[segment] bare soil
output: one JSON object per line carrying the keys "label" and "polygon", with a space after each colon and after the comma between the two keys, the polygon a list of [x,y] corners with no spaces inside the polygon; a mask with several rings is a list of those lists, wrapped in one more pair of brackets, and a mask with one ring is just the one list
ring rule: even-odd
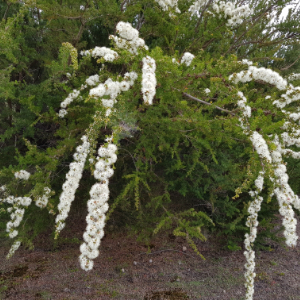
{"label": "bare soil", "polygon": [[[102,299],[133,299],[156,300],[161,299],[240,300],[244,299],[245,290],[244,285],[244,269],[245,259],[242,251],[234,251],[225,250],[222,246],[222,240],[211,235],[206,242],[198,242],[197,247],[207,260],[202,260],[189,247],[184,239],[165,234],[155,237],[150,244],[146,245],[141,242],[137,242],[136,237],[129,236],[124,233],[110,233],[105,236],[101,245],[101,254],[95,261],[94,270],[87,272],[81,270],[78,263],[79,245],[73,238],[81,239],[82,232],[77,230],[78,224],[74,220],[54,251],[47,244],[47,237],[41,238],[34,250],[26,250],[22,245],[11,260],[4,259],[10,247],[10,240],[0,240],[0,299],[28,299],[78,300],[89,299],[93,300]],[[256,267],[255,294],[254,299],[273,300],[293,300],[300,299],[300,247],[290,249],[270,241],[273,251],[260,251],[256,256]],[[300,231],[298,225],[298,236]]]}

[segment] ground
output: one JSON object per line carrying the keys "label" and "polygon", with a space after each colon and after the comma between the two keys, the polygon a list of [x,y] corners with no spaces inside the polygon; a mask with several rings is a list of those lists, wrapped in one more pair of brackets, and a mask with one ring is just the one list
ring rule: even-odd
{"label": "ground", "polygon": [[[0,299],[23,300],[29,299],[78,300],[89,299],[93,300],[120,299],[132,299],[157,300],[161,299],[242,300],[245,293],[243,272],[245,261],[243,250],[237,251],[226,250],[215,236],[209,234],[206,242],[197,242],[197,247],[207,260],[202,259],[194,253],[183,238],[178,238],[166,233],[156,237],[147,245],[137,241],[135,236],[129,236],[126,232],[106,234],[100,247],[101,253],[95,261],[94,270],[87,272],[81,270],[78,263],[79,249],[78,240],[69,237],[81,238],[82,232],[78,232],[75,221],[69,225],[70,229],[55,249],[49,249],[43,238],[36,246],[34,250],[28,250],[21,246],[12,259],[8,260],[4,258],[9,249],[10,240],[0,240]],[[292,249],[270,242],[273,251],[260,251],[256,256],[255,300],[293,300],[300,299],[300,246]],[[298,236],[300,230],[298,225]]]}

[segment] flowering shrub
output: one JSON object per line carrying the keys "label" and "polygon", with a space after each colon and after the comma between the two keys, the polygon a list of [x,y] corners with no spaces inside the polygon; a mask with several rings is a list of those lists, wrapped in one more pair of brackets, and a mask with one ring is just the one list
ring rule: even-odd
{"label": "flowering shrub", "polygon": [[[110,31],[116,34],[107,35],[107,44],[78,52],[80,46],[63,43],[58,60],[49,67],[59,80],[51,82],[60,96],[56,104],[45,104],[45,111],[36,107],[34,101],[29,99],[22,102],[35,116],[32,125],[53,121],[56,126],[53,144],[45,149],[35,146],[33,139],[24,140],[27,150],[18,154],[16,166],[8,166],[1,171],[0,199],[10,220],[5,224],[8,237],[14,240],[7,257],[12,255],[25,240],[25,233],[16,231],[26,214],[33,210],[32,202],[40,209],[55,215],[55,237],[57,238],[66,225],[68,216],[84,173],[92,175],[88,186],[90,198],[87,202],[86,228],[80,250],[79,262],[83,271],[91,270],[97,257],[107,221],[118,206],[133,213],[143,207],[152,218],[156,232],[165,227],[175,226],[174,235],[186,237],[192,248],[201,256],[192,238],[205,239],[200,227],[217,226],[229,231],[239,230],[244,234],[246,294],[246,299],[253,299],[255,271],[255,244],[262,206],[272,214],[277,204],[282,220],[287,246],[296,247],[296,220],[293,208],[300,209],[300,200],[289,184],[284,157],[299,158],[300,132],[299,125],[300,113],[294,102],[300,100],[300,88],[292,85],[290,81],[299,79],[297,73],[285,77],[262,63],[258,63],[247,49],[239,60],[232,50],[245,34],[238,35],[240,28],[249,31],[246,24],[255,12],[249,5],[237,6],[234,2],[214,1],[154,1],[169,30],[161,41],[161,25],[156,25],[157,17],[142,0],[142,16],[136,14],[136,7],[124,2],[119,8],[130,22],[118,21]],[[187,197],[181,202],[181,211],[172,213],[167,205],[171,200],[170,190]],[[63,183],[55,178],[66,162],[68,167]],[[109,182],[117,176],[121,190],[112,192]],[[194,35],[209,36],[201,48]],[[161,195],[150,183],[156,180],[163,187]],[[187,25],[181,32],[180,21],[194,26],[192,32]],[[199,203],[208,207],[203,211],[194,209]],[[151,24],[146,34],[143,25],[147,26],[147,22]],[[126,205],[127,199],[134,199],[133,203]],[[217,40],[226,37],[224,44]],[[54,186],[60,196],[55,196]],[[233,34],[235,39],[228,41]]]}

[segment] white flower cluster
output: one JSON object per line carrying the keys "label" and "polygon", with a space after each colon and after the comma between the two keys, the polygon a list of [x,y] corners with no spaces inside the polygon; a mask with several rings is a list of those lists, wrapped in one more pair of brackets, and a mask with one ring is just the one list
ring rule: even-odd
{"label": "white flower cluster", "polygon": [[248,70],[246,71],[242,71],[238,73],[235,73],[229,76],[229,80],[231,80],[235,83],[241,82],[245,83],[254,80],[260,80],[276,86],[279,90],[283,90],[286,89],[287,85],[287,81],[276,72],[262,67],[258,68],[254,66],[250,66]]}
{"label": "white flower cluster", "polygon": [[262,196],[258,196],[259,192],[261,192],[263,187],[264,177],[263,178],[264,172],[261,171],[259,175],[255,181],[256,191],[250,191],[249,194],[255,199],[249,204],[248,211],[249,215],[246,222],[246,226],[250,228],[250,234],[246,233],[245,235],[245,239],[244,243],[246,251],[243,252],[246,258],[246,262],[245,267],[246,271],[244,275],[246,280],[245,286],[247,290],[246,293],[246,300],[252,300],[254,292],[254,279],[256,275],[255,271],[255,253],[252,249],[252,245],[256,239],[258,222],[257,220],[258,214],[261,208],[261,204],[263,200]]}
{"label": "white flower cluster", "polygon": [[30,176],[30,173],[24,170],[20,170],[20,171],[14,173],[15,178],[24,180],[28,180]]}
{"label": "white flower cluster", "polygon": [[[243,93],[239,91],[238,94],[238,96],[242,99],[238,101],[237,104],[241,109],[242,107],[243,112],[244,113],[242,113],[244,117],[250,118],[251,116],[251,107],[247,105],[246,106],[247,100]],[[240,119],[240,122],[242,122],[242,119]]]}
{"label": "white flower cluster", "polygon": [[70,93],[66,99],[60,104],[61,108],[58,115],[60,118],[64,118],[64,117],[67,113],[66,109],[68,105],[74,101],[79,95],[80,93],[79,91],[74,89],[72,93]]}
{"label": "white flower cluster", "polygon": [[290,85],[286,93],[281,95],[281,97],[284,99],[276,100],[272,103],[279,108],[283,108],[287,105],[293,102],[300,100],[300,87],[294,87],[291,85]]}
{"label": "white flower cluster", "polygon": [[44,189],[44,193],[42,197],[37,198],[37,200],[35,202],[36,206],[40,207],[41,208],[45,208],[47,206],[51,191],[50,188],[46,187]]}
{"label": "white flower cluster", "polygon": [[168,11],[171,7],[171,9],[175,9],[175,12],[180,13],[181,11],[179,10],[177,4],[178,6],[178,0],[155,0],[161,7],[164,11]]}
{"label": "white flower cluster", "polygon": [[21,207],[28,207],[31,203],[32,202],[31,198],[27,197],[21,197],[7,196],[6,198],[2,199],[2,201],[12,205],[12,207],[10,207],[6,210],[10,213],[11,222],[10,220],[6,225],[6,231],[9,235],[10,238],[14,238],[18,235],[18,231],[14,229],[17,228],[20,224],[23,219],[23,218],[25,211],[25,209]]}
{"label": "white flower cluster", "polygon": [[211,91],[209,88],[205,88],[204,91],[206,95],[209,95]]}
{"label": "white flower cluster", "polygon": [[195,15],[197,15],[202,8],[207,4],[209,0],[197,0],[190,6],[189,11],[190,11],[192,16]]}
{"label": "white flower cluster", "polygon": [[[22,197],[17,198],[10,196],[7,195],[7,190],[5,185],[0,187],[0,192],[4,193],[5,198],[1,199],[0,198],[0,202],[4,202],[14,205],[6,210],[11,214],[11,219],[12,221],[7,222],[6,230],[9,234],[9,237],[12,238],[16,237],[18,233],[18,231],[14,229],[14,228],[18,227],[23,218],[23,214],[24,214],[23,210],[21,210],[21,215],[22,213],[21,219],[19,215],[20,214],[19,207],[20,205],[27,206],[30,204],[31,200],[30,198],[25,197],[25,199],[21,198]],[[15,241],[11,247],[6,257],[8,259],[12,257],[15,252],[19,247],[21,243],[22,242],[16,241]]]}
{"label": "white flower cluster", "polygon": [[94,75],[93,75],[86,79],[86,84],[90,86],[94,86],[99,83],[100,79],[99,80],[99,76],[100,75],[96,74]]}
{"label": "white flower cluster", "polygon": [[[245,270],[246,268],[245,277],[246,281],[245,285],[246,289],[246,300],[252,300],[254,292],[254,279],[256,275],[254,271],[255,269],[255,253],[252,249],[251,244],[255,241],[257,234],[257,229],[258,223],[257,219],[263,199],[262,197],[257,195],[262,191],[264,178],[263,175],[265,174],[261,171],[259,175],[255,181],[256,191],[250,191],[249,194],[255,199],[250,204],[248,210],[249,215],[247,219],[246,226],[250,227],[250,234],[246,233],[244,243],[246,251],[244,253],[246,259]],[[271,159],[267,145],[264,139],[257,131],[251,132],[248,120],[251,116],[251,110],[250,106],[246,106],[247,100],[243,93],[239,91],[238,93],[237,93],[240,99],[237,104],[242,110],[242,115],[239,119],[240,123],[240,127],[243,129],[245,134],[250,135],[250,139],[261,158],[265,158],[271,162]]]}
{"label": "white flower cluster", "polygon": [[298,147],[300,147],[300,131],[299,129],[291,128],[291,125],[293,125],[289,122],[285,122],[283,126],[282,125],[282,129],[290,129],[290,132],[283,132],[281,135],[281,136],[283,143],[284,146],[291,146],[295,145]]}
{"label": "white flower cluster", "polygon": [[155,74],[156,68],[156,64],[154,59],[148,56],[143,58],[142,79],[142,88],[143,98],[145,103],[151,105],[153,104],[153,99],[156,93],[156,86],[157,82]]}
{"label": "white flower cluster", "polygon": [[251,140],[254,147],[256,151],[261,158],[266,159],[270,164],[272,161],[269,149],[267,144],[265,140],[262,135],[257,132],[258,131],[253,131],[252,135],[250,136],[250,140]]}
{"label": "white flower cluster", "polygon": [[300,78],[300,73],[294,73],[292,74],[288,77],[289,82],[290,81],[299,80]]}
{"label": "white flower cluster", "polygon": [[248,5],[244,5],[236,8],[234,3],[233,2],[217,1],[219,2],[213,4],[213,9],[217,14],[224,13],[226,20],[228,17],[227,26],[233,27],[243,23],[243,20],[248,17],[253,13],[253,11]]}
{"label": "white flower cluster", "polygon": [[[286,189],[283,189],[275,188],[274,192],[278,201],[279,205],[279,211],[283,219],[282,223],[285,229],[284,230],[284,235],[286,239],[286,243],[289,247],[293,247],[297,245],[297,241],[298,237],[296,233],[296,230],[297,220],[294,216],[294,211],[290,203],[293,200],[285,194]],[[279,173],[279,169],[275,170]]]}
{"label": "white flower cluster", "polygon": [[277,164],[274,172],[275,176],[275,182],[279,186],[274,189],[274,193],[278,201],[280,209],[278,210],[283,217],[284,235],[286,238],[286,244],[289,246],[296,246],[296,244],[298,237],[296,234],[296,227],[297,221],[294,217],[294,212],[291,206],[292,204],[296,209],[300,210],[300,201],[299,197],[295,194],[288,183],[288,176],[286,172],[286,167],[282,159],[282,154],[286,153],[282,147],[282,146],[277,135],[276,134],[273,141],[276,146],[276,150],[272,151],[271,154],[273,161]]}
{"label": "white flower cluster", "polygon": [[104,235],[105,215],[109,207],[107,203],[109,196],[109,186],[108,188],[109,178],[113,175],[114,171],[110,166],[115,163],[117,159],[116,150],[117,152],[117,146],[111,142],[112,138],[106,139],[109,142],[107,146],[101,146],[98,151],[98,161],[95,166],[94,177],[102,182],[93,185],[90,191],[90,199],[87,204],[88,206],[88,214],[86,218],[87,224],[86,230],[83,236],[85,242],[80,247],[81,254],[79,258],[81,268],[86,271],[93,269],[93,261],[99,254],[98,248],[101,240]]}
{"label": "white flower cluster", "polygon": [[123,91],[128,91],[130,88],[134,83],[138,76],[136,72],[131,72],[129,73],[125,73],[124,78],[124,80],[120,82],[116,81],[114,81],[110,78],[105,81],[104,83],[100,83],[97,87],[94,88],[89,91],[89,95],[94,98],[100,98],[104,96],[110,96],[110,99],[103,99],[101,100],[103,105],[107,110],[106,111],[106,116],[110,116],[113,106],[116,101],[116,97]]}
{"label": "white flower cluster", "polygon": [[[255,149],[261,159],[264,159],[274,167],[274,178],[269,178],[274,185],[274,190],[271,196],[275,194],[280,207],[279,212],[283,218],[284,234],[286,240],[286,244],[291,247],[296,246],[298,237],[296,233],[296,227],[297,223],[292,206],[300,211],[300,199],[293,191],[288,183],[288,176],[286,172],[286,168],[281,155],[290,155],[296,158],[300,158],[300,153],[283,147],[295,145],[300,148],[300,130],[294,128],[290,121],[286,121],[281,128],[286,131],[281,134],[281,141],[277,135],[274,136],[273,143],[277,149],[270,151],[266,142],[262,135],[255,131],[254,132],[249,129],[249,123],[247,118],[251,117],[251,111],[250,107],[246,105],[247,100],[240,91],[238,95],[241,99],[237,104],[242,110],[243,116],[239,118],[240,125],[244,130],[245,134],[249,135]],[[246,250],[244,254],[247,260],[245,266],[246,270],[245,275],[246,281],[245,285],[247,289],[246,296],[246,300],[252,300],[254,291],[255,265],[255,254],[250,245],[255,241],[258,226],[257,215],[260,209],[263,198],[257,195],[262,191],[263,185],[263,173],[261,173],[255,181],[256,191],[250,191],[249,194],[255,199],[250,205],[248,209],[249,215],[246,225],[250,228],[250,234],[245,234],[245,246]],[[278,101],[274,103],[281,108],[287,104],[300,99],[297,88],[290,86],[288,92],[282,96],[286,101]],[[300,113],[290,113],[282,109],[282,112],[291,120],[296,121],[300,119]],[[286,83],[280,76],[276,85],[279,89],[285,87]],[[272,97],[267,95],[266,100]],[[271,139],[273,136],[269,135]],[[247,126],[244,125],[245,121]]]}
{"label": "white flower cluster", "polygon": [[[4,198],[0,199],[0,203],[1,202],[13,205],[6,210],[10,213],[10,220],[6,225],[6,231],[9,235],[10,238],[14,238],[18,235],[18,231],[15,228],[19,227],[20,224],[23,219],[25,211],[23,207],[27,207],[31,204],[32,200],[30,197],[19,197],[9,196],[7,192],[6,186],[0,186],[0,192],[4,193]],[[21,243],[20,241],[15,241],[11,247],[7,256],[7,260],[8,259],[13,256],[15,252],[19,247]],[[27,180],[30,175],[28,172],[22,170],[22,171],[18,172],[17,176],[15,177]],[[50,195],[51,190],[49,188],[45,188],[46,196]],[[45,202],[44,195],[41,199]],[[47,201],[49,200],[47,196]]]}
{"label": "white flower cluster", "polygon": [[245,64],[249,66],[253,65],[253,62],[247,59],[242,59],[242,61],[240,61],[240,63]]}
{"label": "white flower cluster", "polygon": [[17,251],[18,250],[21,244],[21,241],[15,241],[11,247],[9,251],[9,252],[6,257],[7,259],[11,258],[14,254],[16,250]]}
{"label": "white flower cluster", "polygon": [[297,107],[297,111],[299,111],[294,113],[286,112],[285,113],[288,117],[290,120],[295,121],[293,122],[299,121],[300,117],[300,111],[299,113],[300,109],[298,108]]}
{"label": "white flower cluster", "polygon": [[103,57],[105,61],[110,62],[112,62],[119,57],[118,53],[111,49],[106,47],[97,47],[97,46],[93,49],[84,51],[80,51],[82,56],[86,56],[90,55],[95,58],[99,57]]}
{"label": "white flower cluster", "polygon": [[188,52],[185,52],[183,55],[182,59],[181,60],[181,64],[186,64],[186,66],[190,66],[191,63],[195,56],[192,54]]}
{"label": "white flower cluster", "polygon": [[81,178],[87,156],[89,152],[90,144],[86,136],[84,136],[80,139],[83,141],[82,145],[78,146],[74,155],[74,159],[75,161],[71,163],[69,167],[69,171],[66,175],[67,181],[62,185],[63,191],[60,196],[60,202],[58,206],[59,213],[56,218],[56,237],[65,226],[65,220],[69,214],[71,204],[75,197],[75,193],[79,185],[79,182]]}
{"label": "white flower cluster", "polygon": [[130,23],[120,21],[117,25],[116,27],[117,33],[121,36],[119,37],[112,35],[111,34],[109,38],[114,40],[116,44],[117,47],[121,49],[126,49],[130,52],[134,54],[138,54],[137,53],[138,48],[144,48],[148,51],[148,47],[145,45],[145,41],[143,39],[139,38],[139,31],[132,27]]}
{"label": "white flower cluster", "polygon": [[179,62],[175,59],[177,58],[172,58],[172,62],[175,64],[179,65]]}

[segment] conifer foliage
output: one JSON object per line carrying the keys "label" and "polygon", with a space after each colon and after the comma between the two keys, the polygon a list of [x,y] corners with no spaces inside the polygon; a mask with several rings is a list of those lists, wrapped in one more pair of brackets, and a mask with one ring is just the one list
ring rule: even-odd
{"label": "conifer foliage", "polygon": [[[272,221],[277,210],[281,214],[287,246],[295,247],[297,242],[295,213],[300,210],[299,185],[290,183],[286,161],[294,163],[300,156],[297,150],[300,146],[300,112],[296,104],[300,99],[300,77],[297,71],[297,58],[295,54],[299,48],[299,23],[293,22],[297,15],[297,7],[290,1],[269,1],[167,0],[109,1],[105,0],[19,1],[8,0],[0,4],[0,11],[2,15],[0,49],[0,139],[1,168],[0,177],[1,229],[13,242],[7,257],[11,257],[21,244],[29,244],[42,229],[41,220],[50,220],[57,239],[68,222],[67,218],[77,194],[87,208],[86,227],[80,249],[79,261],[83,270],[91,270],[98,255],[106,224],[116,211],[132,214],[132,226],[136,228],[148,227],[155,233],[160,230],[172,228],[175,235],[185,237],[193,249],[201,256],[194,242],[195,238],[205,239],[200,227],[205,227],[232,237],[234,233],[244,239],[246,299],[253,299],[254,289],[256,240],[260,238],[256,230],[262,220]],[[284,18],[280,13],[290,4],[290,10]],[[78,190],[83,179],[87,188]],[[24,216],[30,220],[21,228]],[[118,185],[110,185],[114,180]]]}

